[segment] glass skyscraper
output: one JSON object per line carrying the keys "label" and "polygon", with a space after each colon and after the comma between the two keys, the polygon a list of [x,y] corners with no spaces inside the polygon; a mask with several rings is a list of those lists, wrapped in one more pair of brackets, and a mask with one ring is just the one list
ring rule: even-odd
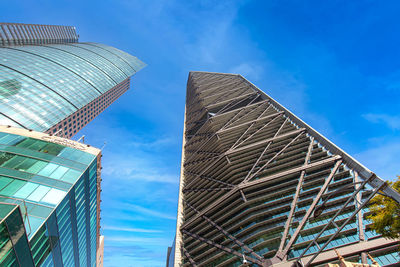
{"label": "glass skyscraper", "polygon": [[380,190],[400,202],[400,195],[373,173],[240,75],[202,72],[190,72],[187,87],[184,133],[176,235],[173,247],[168,249],[167,266],[318,266],[339,260],[334,248],[345,258],[353,262],[369,263],[368,253],[382,265],[389,265],[400,261],[398,253],[399,246],[398,241],[382,238],[370,228],[368,202]]}
{"label": "glass skyscraper", "polygon": [[45,132],[65,137],[71,137],[125,92],[130,88],[130,77],[146,65],[135,57],[116,48],[102,44],[88,42],[80,43],[74,27],[65,26],[0,23],[0,125],[8,125]]}
{"label": "glass skyscraper", "polygon": [[65,26],[6,23],[0,23],[0,266],[102,266],[103,260],[104,237],[100,235],[100,165],[101,151],[90,146],[63,138],[71,137],[130,88],[130,77],[146,65],[138,59],[116,48],[102,44],[89,42],[79,42],[75,27]]}
{"label": "glass skyscraper", "polygon": [[6,126],[0,126],[0,266],[96,266],[98,248],[101,246],[99,238],[100,218],[100,165],[101,151],[88,145],[44,133]]}

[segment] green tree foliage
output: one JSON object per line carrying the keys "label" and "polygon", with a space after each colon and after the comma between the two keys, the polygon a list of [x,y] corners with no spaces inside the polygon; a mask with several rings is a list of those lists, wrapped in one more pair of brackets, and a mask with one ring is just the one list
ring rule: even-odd
{"label": "green tree foliage", "polygon": [[[384,237],[392,239],[400,239],[400,205],[392,199],[381,195],[376,195],[372,200],[372,204],[370,207],[372,214],[368,217],[373,223],[371,228]],[[397,181],[393,182],[389,182],[387,183],[400,193],[400,177],[399,175]]]}

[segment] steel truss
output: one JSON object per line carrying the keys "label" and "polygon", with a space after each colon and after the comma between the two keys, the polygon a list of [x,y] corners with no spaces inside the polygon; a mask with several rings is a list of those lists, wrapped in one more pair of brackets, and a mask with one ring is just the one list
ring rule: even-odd
{"label": "steel truss", "polygon": [[[287,263],[299,261],[308,253],[306,265],[312,264],[327,247],[330,241],[338,237],[345,226],[356,218],[360,234],[360,242],[365,242],[363,217],[361,212],[379,189],[400,203],[400,195],[388,186],[378,177],[252,84],[239,75],[199,72],[191,72],[189,76],[186,104],[184,153],[182,167],[180,208],[184,221],[178,223],[181,235],[177,235],[177,250],[184,258],[177,258],[175,262],[184,266],[204,266],[208,264],[215,266],[228,266],[244,258],[257,266],[270,266],[276,263]],[[307,233],[305,226],[315,219],[314,212],[334,188],[357,182],[350,197],[340,195],[328,203],[334,209],[329,212],[331,219],[319,226],[320,231],[315,238],[305,241],[306,247],[297,258],[288,255],[299,247],[299,238]],[[366,198],[361,197],[361,192],[365,192],[367,184],[373,189]],[[337,217],[350,209],[354,209],[346,220]],[[324,233],[333,227],[337,230],[327,239]],[[309,249],[315,245],[319,251],[309,254]]]}
{"label": "steel truss", "polygon": [[[301,259],[306,253],[313,244],[318,248],[318,252],[314,254],[310,260],[303,265],[308,267],[312,262],[327,246],[334,238],[338,236],[343,229],[352,219],[356,217],[360,210],[367,205],[367,204],[375,195],[379,190],[383,189],[387,185],[383,184],[373,190],[365,201],[360,201],[357,197],[358,193],[363,189],[364,189],[368,181],[373,178],[372,175],[371,177],[363,181],[360,187],[357,188],[347,200],[344,205],[340,208],[332,218],[309,244],[298,258]],[[346,208],[352,201],[358,203],[356,210],[343,222],[341,222],[339,227],[335,220]],[[335,233],[321,246],[318,244],[318,240],[328,227],[333,226],[337,229]]]}

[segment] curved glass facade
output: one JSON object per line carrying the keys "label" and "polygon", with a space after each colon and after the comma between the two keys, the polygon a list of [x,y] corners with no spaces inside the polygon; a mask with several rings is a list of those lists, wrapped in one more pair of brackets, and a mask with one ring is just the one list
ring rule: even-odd
{"label": "curved glass facade", "polygon": [[16,126],[39,131],[45,131],[88,104],[133,75],[146,65],[135,57],[117,49],[106,45],[93,43],[68,43],[64,44],[56,44],[0,47],[0,102],[0,124]]}

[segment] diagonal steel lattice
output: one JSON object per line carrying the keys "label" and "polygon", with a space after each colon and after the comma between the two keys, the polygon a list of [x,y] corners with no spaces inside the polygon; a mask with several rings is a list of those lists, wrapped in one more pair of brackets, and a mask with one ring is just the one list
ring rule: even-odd
{"label": "diagonal steel lattice", "polygon": [[[350,253],[363,253],[353,244],[362,242],[363,246],[374,248],[375,243],[369,241],[364,234],[368,227],[365,222],[366,209],[371,198],[380,190],[400,203],[400,195],[374,174],[240,75],[200,72],[190,72],[188,80],[186,106],[182,172],[178,216],[177,252],[175,262],[183,266],[239,266],[243,258],[255,266],[269,266],[279,263],[285,263],[289,266],[296,262],[309,265],[318,261],[318,255],[338,246],[348,246]],[[324,204],[327,208],[322,220],[312,214],[331,192],[343,186],[350,186],[354,190],[339,194]],[[356,242],[347,242],[344,238],[357,232]],[[394,242],[380,239],[380,246],[392,246]],[[319,262],[330,260],[328,253]]]}

